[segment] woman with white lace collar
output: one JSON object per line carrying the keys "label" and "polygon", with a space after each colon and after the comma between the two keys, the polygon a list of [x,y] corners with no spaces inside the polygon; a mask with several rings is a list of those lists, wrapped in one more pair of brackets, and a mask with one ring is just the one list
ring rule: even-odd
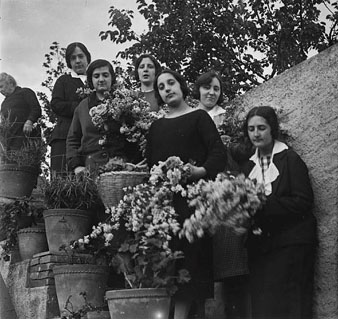
{"label": "woman with white lace collar", "polygon": [[71,124],[75,109],[79,104],[83,98],[77,91],[77,90],[86,86],[86,71],[88,66],[91,61],[91,55],[85,45],[79,42],[74,42],[67,46],[65,54],[66,63],[70,71],[60,76],[55,83],[53,89],[50,107],[56,117],[56,125],[54,128],[49,141],[51,148],[51,171],[59,173],[66,171],[66,139]]}
{"label": "woman with white lace collar", "polygon": [[267,200],[263,208],[253,217],[255,232],[249,231],[247,245],[249,256],[250,284],[253,319],[272,319],[311,318],[312,295],[314,258],[316,239],[316,221],[311,211],[313,200],[313,194],[306,165],[298,154],[278,139],[279,127],[277,116],[273,108],[266,106],[259,106],[250,110],[246,118],[244,129],[245,134],[256,149],[255,153],[246,164],[244,171],[250,178],[264,184]]}

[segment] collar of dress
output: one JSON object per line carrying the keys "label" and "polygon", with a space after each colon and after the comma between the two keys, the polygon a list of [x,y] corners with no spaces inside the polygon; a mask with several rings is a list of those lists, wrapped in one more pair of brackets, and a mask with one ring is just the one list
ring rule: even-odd
{"label": "collar of dress", "polygon": [[249,175],[249,179],[255,179],[259,183],[264,184],[265,195],[270,195],[272,192],[272,182],[276,180],[279,175],[279,172],[273,161],[274,155],[279,153],[289,148],[285,143],[275,140],[273,150],[271,156],[271,161],[268,169],[265,171],[264,178],[260,164],[258,153],[258,148],[255,152],[250,158],[251,161],[255,163],[255,165],[251,171]]}
{"label": "collar of dress", "polygon": [[85,84],[87,78],[86,75],[78,75],[75,71],[71,69],[70,72],[71,77],[76,78],[82,79],[80,80]]}

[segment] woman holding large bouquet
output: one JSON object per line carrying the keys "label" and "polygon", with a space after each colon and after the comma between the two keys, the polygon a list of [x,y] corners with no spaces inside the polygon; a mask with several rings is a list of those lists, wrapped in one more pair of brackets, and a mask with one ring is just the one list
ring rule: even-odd
{"label": "woman holding large bouquet", "polygon": [[316,221],[310,209],[313,203],[313,194],[306,165],[296,152],[278,140],[279,126],[278,120],[274,109],[268,106],[260,106],[250,110],[245,120],[244,132],[256,149],[255,153],[245,165],[244,172],[252,179],[264,184],[267,200],[263,208],[255,214],[254,219],[253,231],[250,231],[247,244],[249,256],[249,264],[253,319],[308,319],[312,317],[311,307],[312,303],[314,257],[316,238]]}
{"label": "woman holding large bouquet", "polygon": [[[190,108],[185,100],[189,92],[186,82],[180,74],[170,70],[163,70],[156,78],[154,85],[155,93],[160,104],[167,104],[169,110],[166,116],[154,122],[150,128],[147,141],[146,157],[150,168],[160,161],[164,161],[171,156],[177,156],[190,167],[190,181],[195,181],[204,178],[213,178],[224,169],[226,161],[226,152],[215,125],[210,117],[205,111]],[[187,318],[193,301],[197,301],[200,312],[204,311],[204,300],[213,295],[212,260],[212,243],[210,237],[206,236],[191,244],[185,239],[176,238],[171,242],[175,250],[183,250],[185,257],[179,268],[185,268],[189,271],[192,278],[190,284],[182,287],[175,296],[175,319],[182,319]],[[180,224],[193,213],[189,208],[184,198],[177,196],[173,200]]]}
{"label": "woman holding large bouquet", "polygon": [[95,168],[108,162],[109,158],[120,157],[127,160],[131,160],[135,154],[137,147],[131,143],[127,142],[124,136],[120,132],[121,123],[112,120],[108,125],[107,130],[109,130],[109,141],[102,143],[102,137],[105,132],[101,132],[93,123],[92,119],[89,113],[90,109],[98,105],[104,101],[106,95],[112,91],[115,80],[115,73],[111,64],[105,60],[100,59],[92,62],[87,69],[87,79],[90,89],[94,90],[89,97],[84,99],[75,110],[72,122],[67,137],[67,160],[69,169],[74,171],[77,175],[87,167]]}

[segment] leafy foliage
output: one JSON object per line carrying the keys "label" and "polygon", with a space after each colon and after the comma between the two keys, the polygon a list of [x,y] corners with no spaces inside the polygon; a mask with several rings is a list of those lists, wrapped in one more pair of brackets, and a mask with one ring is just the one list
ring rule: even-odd
{"label": "leafy foliage", "polygon": [[42,105],[43,113],[40,123],[43,129],[44,137],[48,140],[50,135],[52,131],[53,125],[56,121],[56,118],[50,107],[50,97],[47,95],[51,95],[55,82],[59,76],[60,76],[64,73],[66,69],[65,58],[65,48],[60,47],[59,42],[53,42],[49,49],[51,49],[49,53],[45,54],[45,61],[42,66],[46,69],[47,78],[41,83],[42,87],[47,89],[48,94],[41,91],[37,92],[37,95]]}
{"label": "leafy foliage", "polygon": [[42,215],[43,207],[34,206],[29,200],[23,199],[19,199],[12,202],[5,204],[1,209],[2,211],[0,215],[0,223],[1,231],[5,233],[6,238],[2,245],[3,250],[2,255],[6,257],[11,253],[16,246],[17,242],[17,231],[24,227],[28,227],[42,219]]}
{"label": "leafy foliage", "polygon": [[282,72],[288,68],[306,59],[311,50],[321,51],[337,41],[337,3],[332,4],[334,10],[326,19],[332,23],[329,34],[325,33],[325,23],[319,21],[320,11],[317,6],[328,2],[324,0],[299,1],[283,0],[253,0],[247,1],[189,0],[185,1],[173,0],[136,0],[140,14],[146,19],[148,26],[148,31],[138,34],[132,30],[133,10],[120,10],[111,5],[109,12],[109,25],[111,30],[99,32],[102,40],[109,39],[117,44],[129,42],[134,43],[118,54],[122,59],[134,58],[141,53],[148,52],[152,53],[159,61],[176,70],[182,70],[185,76],[190,82],[194,82],[199,74],[209,69],[214,69],[220,73],[224,84],[225,94],[231,99],[237,95]]}

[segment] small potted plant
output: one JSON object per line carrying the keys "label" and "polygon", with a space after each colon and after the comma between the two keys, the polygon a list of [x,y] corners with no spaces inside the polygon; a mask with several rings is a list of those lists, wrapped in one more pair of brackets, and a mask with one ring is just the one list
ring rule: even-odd
{"label": "small potted plant", "polygon": [[1,197],[13,198],[30,197],[37,180],[40,170],[41,163],[44,161],[47,148],[41,137],[26,137],[21,148],[19,149],[11,149],[8,145],[10,137],[9,131],[13,125],[9,120],[9,119],[1,115],[0,118],[0,194]]}
{"label": "small potted plant", "polygon": [[43,214],[45,222],[46,228],[49,251],[52,253],[58,253],[62,245],[69,246],[70,242],[77,239],[82,236],[89,233],[92,225],[98,218],[103,206],[99,195],[96,183],[88,171],[77,175],[72,174],[52,176],[51,180],[46,180],[43,189],[45,204],[47,208]]}
{"label": "small potted plant", "polygon": [[18,246],[21,260],[30,259],[35,254],[46,251],[48,250],[45,229],[43,224],[41,223],[43,207],[40,207],[26,199],[20,199],[6,203],[2,208],[2,213],[0,216],[0,223],[3,235],[5,240],[2,244],[3,251],[2,253],[5,259],[9,259],[9,256]]}

